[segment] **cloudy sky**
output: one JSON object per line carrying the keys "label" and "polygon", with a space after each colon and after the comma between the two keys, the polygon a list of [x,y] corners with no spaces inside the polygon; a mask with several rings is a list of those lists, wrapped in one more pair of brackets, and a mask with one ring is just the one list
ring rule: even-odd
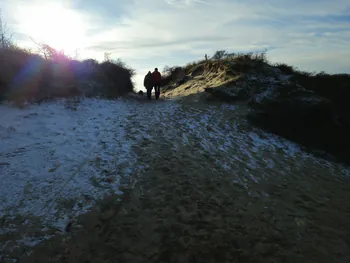
{"label": "cloudy sky", "polygon": [[32,39],[38,42],[45,42],[57,48],[61,48],[72,55],[77,48],[81,58],[92,57],[102,61],[105,52],[111,53],[111,58],[120,58],[136,70],[138,74],[135,79],[136,88],[140,88],[142,84],[142,76],[155,67],[162,69],[166,65],[182,65],[194,60],[202,59],[205,54],[212,55],[217,49],[225,49],[231,52],[260,51],[266,49],[268,57],[271,61],[288,63],[308,71],[324,71],[332,73],[350,73],[350,0],[344,0],[184,0],[31,0],[0,0],[0,6],[3,19],[14,33],[14,38],[20,46],[33,46]]}

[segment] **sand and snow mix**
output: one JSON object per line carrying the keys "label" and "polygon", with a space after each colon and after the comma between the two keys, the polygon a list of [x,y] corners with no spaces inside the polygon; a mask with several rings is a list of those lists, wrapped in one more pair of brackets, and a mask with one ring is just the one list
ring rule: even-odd
{"label": "sand and snow mix", "polygon": [[[302,151],[298,145],[251,127],[247,123],[239,114],[235,117],[235,112],[239,112],[239,107],[228,105],[208,107],[203,109],[180,105],[177,101],[163,101],[146,103],[124,100],[106,101],[94,99],[86,99],[75,105],[64,100],[40,105],[33,105],[23,109],[14,108],[8,105],[0,105],[0,137],[1,141],[0,152],[0,217],[23,216],[37,216],[43,219],[43,226],[53,226],[58,229],[63,229],[69,217],[76,216],[89,210],[96,200],[111,192],[121,194],[120,188],[124,178],[137,174],[142,176],[142,172],[145,166],[133,150],[133,146],[148,140],[148,147],[160,140],[168,141],[175,152],[185,148],[194,153],[204,153],[216,159],[216,164],[223,169],[232,171],[232,180],[244,185],[247,179],[258,183],[260,179],[276,174],[287,175],[293,173],[308,176],[311,170],[316,173],[322,170],[322,174],[334,174],[347,176],[350,172],[346,167],[316,158]],[[1,229],[2,234],[15,229]],[[152,131],[156,128],[160,131],[155,135]]]}

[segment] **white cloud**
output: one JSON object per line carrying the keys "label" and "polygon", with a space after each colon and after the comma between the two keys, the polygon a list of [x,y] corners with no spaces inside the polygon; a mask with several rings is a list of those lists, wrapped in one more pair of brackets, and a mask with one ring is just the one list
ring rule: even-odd
{"label": "white cloud", "polygon": [[[348,0],[313,0],[307,1],[267,0],[263,2],[256,0],[239,1],[221,0],[122,0],[118,1],[106,0],[99,2],[89,0],[85,1],[57,1],[66,8],[70,8],[83,21],[85,28],[84,40],[80,47],[82,54],[103,58],[103,52],[113,52],[113,56],[121,58],[137,70],[140,75],[136,83],[139,88],[142,84],[141,77],[150,69],[156,66],[161,69],[164,65],[183,64],[191,60],[201,58],[206,54],[211,54],[218,49],[227,49],[231,51],[244,51],[269,49],[268,56],[272,61],[287,62],[306,70],[324,70],[329,72],[350,71],[350,62],[346,59],[350,54],[350,48],[348,44],[350,40],[350,19],[349,14],[350,6]],[[23,9],[30,5],[35,7],[40,5],[47,4],[47,1],[39,0],[29,2],[14,0],[5,0],[5,8],[13,11],[16,6]],[[27,22],[16,20],[16,12],[9,12],[7,18],[13,24],[15,29],[20,29],[19,25]],[[24,34],[30,34],[30,32],[18,32]]]}
{"label": "white cloud", "polygon": [[209,2],[200,0],[165,0],[168,4],[179,7],[187,7],[194,4],[198,4],[211,5]]}

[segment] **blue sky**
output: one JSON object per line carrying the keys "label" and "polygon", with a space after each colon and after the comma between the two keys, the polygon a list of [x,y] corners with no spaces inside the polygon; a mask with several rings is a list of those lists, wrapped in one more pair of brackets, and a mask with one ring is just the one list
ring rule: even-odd
{"label": "blue sky", "polygon": [[141,88],[143,75],[155,67],[162,69],[165,65],[181,65],[194,60],[202,59],[205,54],[212,55],[217,49],[226,49],[232,52],[254,51],[266,48],[268,57],[271,61],[288,63],[308,71],[325,71],[331,73],[350,73],[350,0],[293,0],[148,0],[60,0],[34,0],[30,1],[18,0],[0,0],[3,19],[14,33],[15,39],[20,46],[33,46],[32,39],[50,44],[57,48],[64,48],[68,54],[79,48],[81,58],[91,57],[102,60],[105,52],[110,52],[113,58],[120,58],[138,71],[135,82],[137,88]]}

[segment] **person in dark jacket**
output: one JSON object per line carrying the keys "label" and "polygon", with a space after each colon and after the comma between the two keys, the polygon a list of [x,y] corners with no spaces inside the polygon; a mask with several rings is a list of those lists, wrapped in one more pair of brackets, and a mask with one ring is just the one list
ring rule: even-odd
{"label": "person in dark jacket", "polygon": [[155,94],[156,100],[158,100],[160,95],[160,91],[161,79],[162,81],[161,75],[157,68],[156,67],[153,73],[152,72],[152,77],[153,85],[155,89]]}
{"label": "person in dark jacket", "polygon": [[151,96],[153,87],[152,75],[150,70],[145,77],[144,80],[144,87],[146,88],[147,92],[147,97],[150,101],[151,100]]}

